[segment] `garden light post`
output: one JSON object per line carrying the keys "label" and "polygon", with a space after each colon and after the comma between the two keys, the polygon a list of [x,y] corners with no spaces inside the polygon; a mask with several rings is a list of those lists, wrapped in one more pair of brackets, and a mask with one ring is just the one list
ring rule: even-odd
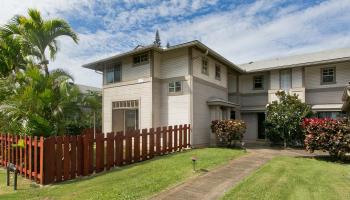
{"label": "garden light post", "polygon": [[192,160],[193,169],[194,173],[196,170],[196,161],[198,159],[194,156],[190,159]]}
{"label": "garden light post", "polygon": [[7,186],[10,186],[10,172],[14,172],[14,190],[17,190],[17,175],[18,171],[16,167],[13,163],[9,163],[7,167]]}

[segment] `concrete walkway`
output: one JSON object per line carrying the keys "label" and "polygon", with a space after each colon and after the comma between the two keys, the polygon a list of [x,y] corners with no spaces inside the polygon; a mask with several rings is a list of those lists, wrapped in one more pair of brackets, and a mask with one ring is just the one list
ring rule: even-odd
{"label": "concrete walkway", "polygon": [[151,199],[158,200],[162,199],[171,200],[211,200],[220,198],[228,191],[246,177],[277,155],[300,156],[306,156],[307,154],[302,150],[280,150],[265,148],[259,148],[255,149],[248,149],[249,154],[245,155],[233,160],[228,164],[213,170],[203,175],[194,178],[159,194]]}

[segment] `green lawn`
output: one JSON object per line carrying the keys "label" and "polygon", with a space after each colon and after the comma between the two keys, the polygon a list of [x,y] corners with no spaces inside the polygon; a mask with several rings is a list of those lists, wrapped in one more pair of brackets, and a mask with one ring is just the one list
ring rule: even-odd
{"label": "green lawn", "polygon": [[308,158],[277,157],[264,166],[239,184],[224,196],[223,200],[236,199],[248,200],[255,199],[277,200],[281,199],[310,200],[329,200],[333,199],[335,200],[350,199],[350,164],[341,164],[329,162]]}
{"label": "green lawn", "polygon": [[159,157],[155,159],[124,167],[98,175],[78,180],[66,182],[49,186],[39,187],[27,180],[20,178],[17,192],[13,192],[13,187],[6,187],[5,184],[6,177],[5,170],[0,169],[0,199],[143,199],[181,182],[186,179],[200,174],[200,172],[193,173],[191,157],[195,155],[198,159],[197,164],[197,169],[211,169],[219,165],[226,163],[230,160],[244,154],[243,151],[238,150],[214,148],[191,150],[166,156]]}

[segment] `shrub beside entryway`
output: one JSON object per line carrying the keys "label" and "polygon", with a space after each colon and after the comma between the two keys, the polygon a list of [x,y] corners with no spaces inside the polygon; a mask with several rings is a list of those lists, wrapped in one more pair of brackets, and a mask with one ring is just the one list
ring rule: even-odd
{"label": "shrub beside entryway", "polygon": [[350,124],[348,120],[320,119],[314,118],[309,119],[305,119],[302,126],[306,134],[305,139],[305,146],[308,151],[312,152],[316,150],[328,151],[331,157],[338,159],[345,159],[345,155],[350,152]]}
{"label": "shrub beside entryway", "polygon": [[226,146],[230,147],[235,146],[237,141],[241,143],[243,136],[246,131],[246,125],[244,121],[240,120],[213,120],[212,123],[211,127],[212,131],[216,136],[216,141],[218,146]]}

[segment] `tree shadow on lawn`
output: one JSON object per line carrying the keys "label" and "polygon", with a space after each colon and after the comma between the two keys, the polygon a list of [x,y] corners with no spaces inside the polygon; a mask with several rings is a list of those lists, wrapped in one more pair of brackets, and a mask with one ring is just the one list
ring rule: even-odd
{"label": "tree shadow on lawn", "polygon": [[296,156],[296,158],[303,158],[314,159],[325,162],[329,162],[333,163],[349,165],[350,163],[350,155],[346,156],[347,157],[343,160],[340,160],[332,158],[330,155],[313,155],[311,156]]}

